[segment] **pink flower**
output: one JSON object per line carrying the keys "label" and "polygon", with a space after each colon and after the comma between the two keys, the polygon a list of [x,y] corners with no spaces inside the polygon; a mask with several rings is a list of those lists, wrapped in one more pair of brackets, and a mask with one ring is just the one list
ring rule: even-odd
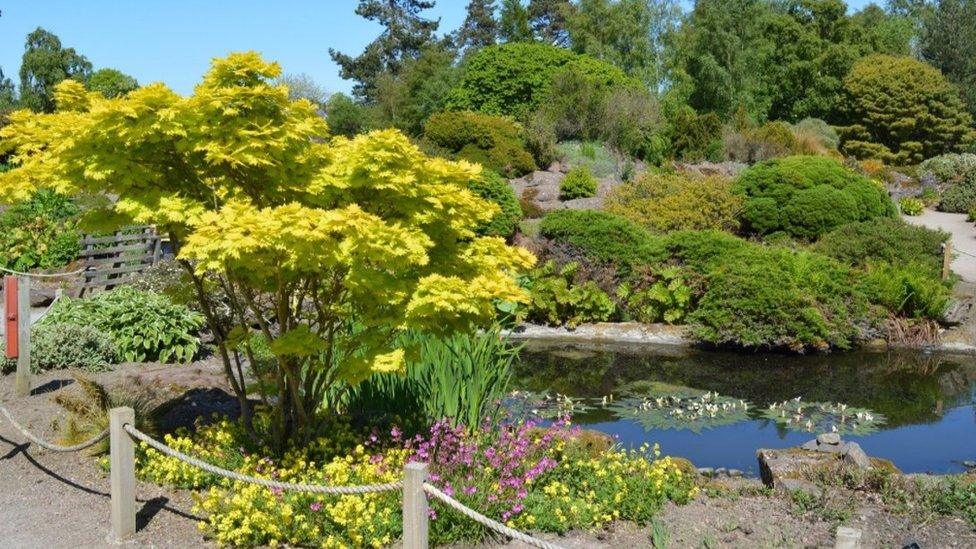
{"label": "pink flower", "polygon": [[316,512],[320,510],[322,506],[323,505],[319,502],[312,502],[309,507],[311,511]]}

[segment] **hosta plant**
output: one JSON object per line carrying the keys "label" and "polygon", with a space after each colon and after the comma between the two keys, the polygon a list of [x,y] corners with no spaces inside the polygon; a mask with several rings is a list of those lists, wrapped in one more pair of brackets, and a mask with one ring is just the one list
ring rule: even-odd
{"label": "hosta plant", "polygon": [[919,215],[923,212],[925,205],[921,199],[909,197],[905,197],[900,199],[898,203],[900,211],[905,215],[911,216],[915,216]]}

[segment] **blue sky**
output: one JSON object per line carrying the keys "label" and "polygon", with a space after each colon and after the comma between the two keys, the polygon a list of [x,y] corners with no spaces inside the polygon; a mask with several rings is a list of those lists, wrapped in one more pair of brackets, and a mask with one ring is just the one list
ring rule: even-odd
{"label": "blue sky", "polygon": [[[210,59],[235,51],[256,50],[269,59],[279,61],[286,73],[307,73],[329,91],[349,91],[352,83],[342,80],[328,53],[330,47],[349,53],[358,53],[379,33],[379,26],[354,15],[357,0],[15,0],[0,0],[0,68],[16,83],[25,36],[38,25],[58,35],[65,47],[72,47],[89,58],[95,68],[112,67],[134,76],[142,84],[161,80],[180,93],[189,93],[207,68]],[[453,30],[461,24],[467,0],[439,0],[429,16],[441,18],[441,31]],[[867,0],[851,0],[852,7],[863,5]]]}

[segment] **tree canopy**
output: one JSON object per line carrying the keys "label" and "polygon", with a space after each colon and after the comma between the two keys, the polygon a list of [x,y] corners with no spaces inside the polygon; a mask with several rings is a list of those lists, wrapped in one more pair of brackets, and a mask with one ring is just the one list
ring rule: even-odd
{"label": "tree canopy", "polygon": [[54,89],[57,84],[66,79],[74,79],[84,83],[91,74],[92,66],[85,56],[79,54],[72,48],[63,48],[60,39],[55,35],[39,27],[27,36],[20,71],[20,100],[22,105],[36,112],[50,112],[54,110]]}
{"label": "tree canopy", "polygon": [[115,69],[107,68],[103,68],[92,73],[86,83],[88,89],[101,93],[107,97],[116,97],[127,93],[135,89],[139,86],[135,78]]}
{"label": "tree canopy", "polygon": [[[276,358],[267,371],[251,360],[256,377],[276,381],[271,429],[280,445],[290,439],[309,440],[335,396],[375,372],[401,372],[408,349],[397,344],[397,335],[407,328],[446,333],[494,316],[494,300],[520,301],[524,295],[510,272],[528,267],[535,261],[527,251],[507,246],[502,238],[478,236],[474,230],[500,211],[467,188],[481,170],[476,165],[428,157],[396,130],[379,131],[351,138],[329,137],[328,126],[308,99],[289,100],[287,87],[273,84],[281,69],[251,51],[216,60],[192,96],[183,97],[157,82],[110,100],[69,79],[56,88],[57,112],[39,115],[23,109],[10,114],[10,124],[0,130],[0,149],[14,152],[14,168],[0,175],[0,202],[23,200],[42,187],[69,194],[82,192],[118,198],[86,215],[85,225],[106,229],[129,223],[151,223],[169,235],[192,279],[228,376],[248,422],[247,384],[242,374],[241,354],[250,356],[250,325],[257,321]],[[232,313],[229,321],[215,314],[213,297],[205,289],[216,281],[225,289]]]}

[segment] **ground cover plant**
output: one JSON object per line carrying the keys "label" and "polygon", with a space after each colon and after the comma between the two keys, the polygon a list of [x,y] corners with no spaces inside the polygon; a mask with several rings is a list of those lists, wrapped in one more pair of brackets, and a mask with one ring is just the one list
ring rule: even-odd
{"label": "ground cover plant", "polygon": [[561,200],[571,200],[581,198],[589,198],[595,196],[597,191],[597,181],[587,166],[580,166],[575,168],[570,169],[560,183],[559,191]]}
{"label": "ground cover plant", "polygon": [[742,195],[732,192],[733,181],[729,178],[718,176],[704,177],[678,173],[670,174],[656,174],[649,171],[631,182],[627,182],[613,188],[606,198],[606,210],[636,222],[655,232],[663,233],[679,230],[704,230],[713,229],[733,232],[739,228],[739,218],[744,202]]}

